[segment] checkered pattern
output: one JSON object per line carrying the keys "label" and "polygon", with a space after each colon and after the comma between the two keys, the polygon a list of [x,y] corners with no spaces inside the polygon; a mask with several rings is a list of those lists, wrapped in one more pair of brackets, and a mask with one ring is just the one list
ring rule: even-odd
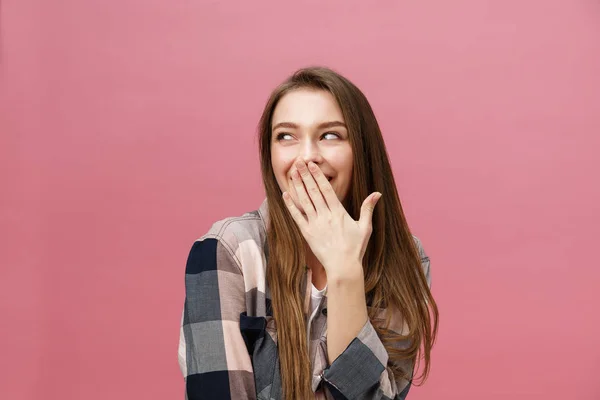
{"label": "checkered pattern", "polygon": [[[281,384],[277,346],[277,330],[272,314],[265,273],[267,252],[266,248],[267,204],[265,200],[258,210],[216,222],[206,234],[194,243],[188,257],[185,275],[185,299],[181,324],[178,358],[185,381],[186,400],[210,399],[240,399],[281,400]],[[326,318],[327,300],[326,295],[307,321],[309,339],[309,355],[312,362],[312,386],[316,399],[405,399],[411,382],[394,378],[388,366],[388,355],[371,322],[367,322],[357,336],[331,366],[327,364]],[[420,241],[415,237],[428,283],[430,283],[429,259],[423,250]],[[405,329],[399,316],[390,325],[399,332]],[[408,364],[404,368],[412,371],[412,365]],[[309,270],[306,281],[311,282]],[[305,295],[310,297],[310,290]]]}

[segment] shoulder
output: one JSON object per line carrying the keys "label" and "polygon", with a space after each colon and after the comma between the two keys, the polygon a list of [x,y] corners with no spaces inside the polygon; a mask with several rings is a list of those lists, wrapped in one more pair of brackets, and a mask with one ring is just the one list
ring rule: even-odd
{"label": "shoulder", "polygon": [[421,240],[417,236],[413,235],[412,236],[419,256],[421,261],[421,265],[429,286],[431,285],[430,264],[430,259],[424,248]]}
{"label": "shoulder", "polygon": [[208,231],[197,240],[214,239],[233,248],[237,248],[241,244],[247,241],[256,241],[261,243],[266,233],[264,222],[258,210],[254,210],[238,216],[228,217],[214,222]]}
{"label": "shoulder", "polygon": [[226,258],[230,260],[241,270],[244,257],[248,252],[256,254],[260,254],[263,250],[266,239],[266,224],[263,211],[265,210],[264,202],[260,209],[247,212],[237,216],[233,216],[221,219],[214,222],[208,231],[199,238],[195,240],[193,248],[208,246],[214,247],[215,257],[221,259]]}
{"label": "shoulder", "polygon": [[428,261],[429,257],[425,251],[422,242],[417,236],[413,235],[412,236],[417,250],[422,262],[424,261]]}

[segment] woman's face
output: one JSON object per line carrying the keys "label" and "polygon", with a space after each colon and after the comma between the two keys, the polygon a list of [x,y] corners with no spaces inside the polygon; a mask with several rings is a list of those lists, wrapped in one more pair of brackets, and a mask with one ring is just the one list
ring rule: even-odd
{"label": "woman's face", "polygon": [[293,173],[296,169],[295,162],[300,159],[306,163],[311,161],[318,165],[329,180],[340,202],[344,203],[349,191],[352,177],[353,161],[352,149],[349,140],[349,136],[341,110],[333,96],[327,91],[308,89],[298,89],[288,93],[281,98],[276,107],[272,116],[271,161],[275,176],[282,192],[288,191],[299,210],[304,213],[291,179]]}

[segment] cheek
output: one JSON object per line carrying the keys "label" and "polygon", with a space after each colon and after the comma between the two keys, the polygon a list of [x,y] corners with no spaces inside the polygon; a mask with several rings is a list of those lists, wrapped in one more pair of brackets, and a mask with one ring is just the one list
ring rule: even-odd
{"label": "cheek", "polygon": [[340,185],[338,189],[340,191],[339,195],[343,197],[347,196],[351,186],[353,170],[353,162],[352,158],[351,153],[347,154],[338,154],[335,160],[331,161],[335,163],[334,167],[338,173],[340,178]]}
{"label": "cheek", "polygon": [[330,157],[329,161],[337,172],[341,175],[346,179],[350,179],[352,175],[353,164],[353,160],[351,151],[347,151],[345,152],[341,151]]}
{"label": "cheek", "polygon": [[275,177],[280,187],[283,190],[290,186],[290,183],[287,176],[287,172],[289,168],[290,163],[288,159],[285,155],[276,153],[272,153],[271,159],[271,163]]}
{"label": "cheek", "polygon": [[277,152],[272,152],[271,155],[271,164],[274,172],[277,177],[279,176],[282,170],[282,159],[281,155]]}

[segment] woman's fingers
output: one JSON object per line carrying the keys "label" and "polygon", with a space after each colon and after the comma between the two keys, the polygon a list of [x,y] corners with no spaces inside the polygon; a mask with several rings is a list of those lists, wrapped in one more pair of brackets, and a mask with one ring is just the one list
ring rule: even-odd
{"label": "woman's fingers", "polygon": [[312,202],[306,190],[301,176],[300,175],[299,171],[295,170],[292,174],[292,182],[294,186],[297,196],[298,196],[298,200],[309,220],[314,218],[316,216],[316,212]]}
{"label": "woman's fingers", "polygon": [[327,210],[327,205],[324,199],[319,186],[315,180],[314,175],[303,161],[298,160],[295,165],[301,176],[303,182],[306,188],[309,197],[317,212],[323,211]]}
{"label": "woman's fingers", "polygon": [[382,194],[377,191],[366,198],[361,207],[360,217],[358,222],[361,227],[367,231],[370,231],[372,226],[372,217],[374,209]]}
{"label": "woman's fingers", "polygon": [[288,192],[283,192],[283,198],[284,202],[293,218],[300,228],[302,230],[304,230],[307,223],[306,219],[295,205],[292,198]]}
{"label": "woman's fingers", "polygon": [[324,198],[325,201],[330,210],[332,210],[336,207],[341,206],[341,203],[327,178],[316,164],[312,162],[308,162],[308,167],[314,179],[318,185],[320,192]]}

